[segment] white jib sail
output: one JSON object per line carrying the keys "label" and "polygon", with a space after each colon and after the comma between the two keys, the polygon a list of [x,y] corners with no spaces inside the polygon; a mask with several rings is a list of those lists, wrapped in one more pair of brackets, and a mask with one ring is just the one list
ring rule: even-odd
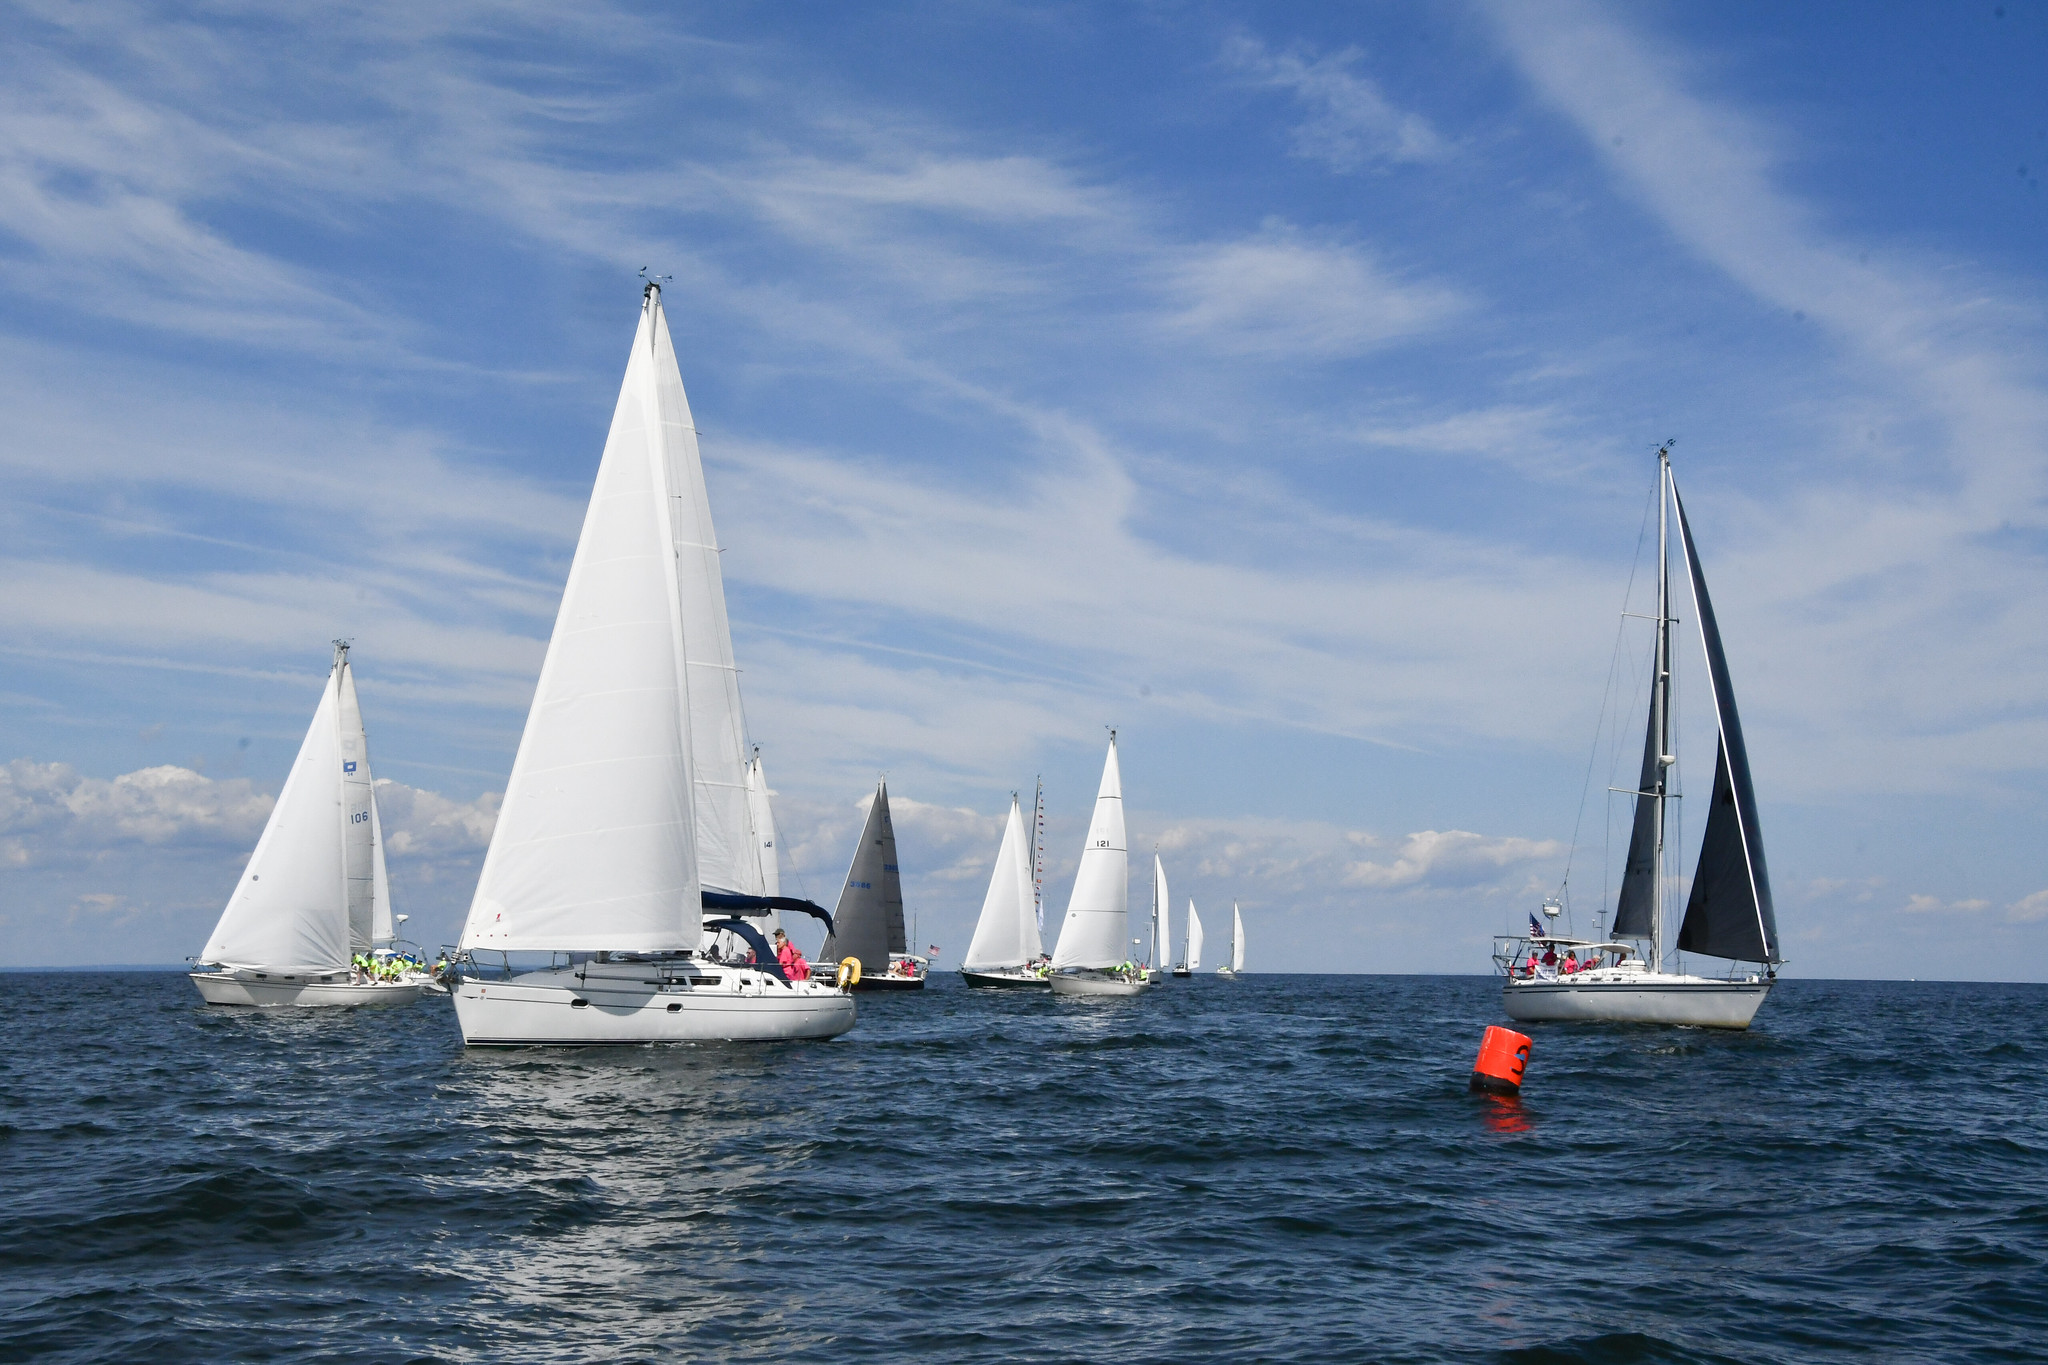
{"label": "white jib sail", "polygon": [[1233,910],[1232,965],[1233,971],[1242,971],[1245,958],[1244,927],[1241,913],[1234,903]]}
{"label": "white jib sail", "polygon": [[1020,966],[1040,955],[1032,893],[1031,862],[1024,819],[1015,796],[975,932],[962,965],[966,970],[993,970]]}
{"label": "white jib sail", "polygon": [[203,964],[256,967],[285,972],[317,973],[346,970],[350,955],[349,893],[344,858],[344,814],[336,673],[331,672],[306,736],[245,871],[199,959]]}
{"label": "white jib sail", "polygon": [[1155,851],[1155,861],[1152,912],[1152,943],[1149,964],[1155,967],[1162,965],[1170,948],[1170,904],[1166,878],[1160,856]]}
{"label": "white jib sail", "polygon": [[337,645],[336,660],[344,817],[344,853],[348,891],[351,953],[368,953],[374,945],[376,922],[376,847],[372,781],[365,733],[346,645]]}
{"label": "white jib sail", "polygon": [[1112,735],[1099,792],[1066,915],[1052,962],[1053,967],[1109,968],[1129,960],[1128,917],[1128,861],[1117,749]]}
{"label": "white jib sail", "polygon": [[373,898],[372,941],[376,946],[390,947],[396,939],[396,929],[391,901],[380,815],[373,785],[370,805],[371,827],[373,843]]}
{"label": "white jib sail", "polygon": [[689,699],[678,579],[685,561],[671,522],[670,441],[688,426],[688,411],[671,409],[681,385],[660,383],[659,369],[675,370],[657,289],[649,291],[551,639],[462,938],[465,950],[670,951],[696,947],[703,922],[696,850]]}
{"label": "white jib sail", "polygon": [[703,886],[750,895],[766,895],[749,779],[750,767],[736,665],[722,581],[722,570],[694,424],[664,318],[656,304],[654,379],[658,395],[675,543],[695,785],[695,823],[698,875]]}
{"label": "white jib sail", "polygon": [[1190,900],[1188,915],[1187,952],[1186,965],[1192,970],[1199,969],[1204,943],[1203,929],[1194,902]]}

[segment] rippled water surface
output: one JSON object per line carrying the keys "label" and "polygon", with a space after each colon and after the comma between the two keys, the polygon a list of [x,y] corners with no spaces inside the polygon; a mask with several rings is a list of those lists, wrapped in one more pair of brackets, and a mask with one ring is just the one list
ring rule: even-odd
{"label": "rippled water surface", "polygon": [[394,1010],[261,1012],[205,1007],[179,974],[0,976],[0,1359],[98,1361],[477,1360],[1375,1360],[1406,1361],[2039,1360],[2048,1354],[2048,987],[1787,982],[1747,1034],[1537,1025],[1529,1082],[1519,1104],[1466,1093],[1480,1029],[1499,1020],[1497,987],[1482,978],[1269,976],[1173,983],[1137,1001],[1074,1001],[936,985],[925,996],[863,997],[858,1030],[827,1045],[465,1053],[445,1000]]}

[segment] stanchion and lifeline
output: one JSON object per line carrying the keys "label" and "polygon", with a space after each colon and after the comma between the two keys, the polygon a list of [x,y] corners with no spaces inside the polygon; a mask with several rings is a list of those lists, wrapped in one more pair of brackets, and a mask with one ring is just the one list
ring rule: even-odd
{"label": "stanchion and lifeline", "polygon": [[1531,1038],[1500,1026],[1489,1026],[1485,1031],[1470,1081],[1470,1091],[1507,1095],[1519,1094],[1525,1068],[1530,1055]]}

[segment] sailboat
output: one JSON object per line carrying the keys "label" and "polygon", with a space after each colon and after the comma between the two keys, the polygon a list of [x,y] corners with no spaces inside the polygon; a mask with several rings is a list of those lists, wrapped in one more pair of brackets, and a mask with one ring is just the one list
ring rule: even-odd
{"label": "sailboat", "polygon": [[1148,957],[1145,965],[1148,983],[1156,984],[1164,979],[1161,966],[1170,945],[1169,903],[1166,879],[1159,855],[1155,848],[1154,880],[1151,913],[1151,939]]}
{"label": "sailboat", "polygon": [[1191,977],[1200,967],[1200,959],[1204,943],[1203,929],[1194,903],[1191,898],[1189,906],[1183,956],[1182,960],[1174,965],[1172,975],[1178,978]]}
{"label": "sailboat", "polygon": [[[1631,838],[1611,935],[1591,942],[1542,932],[1497,938],[1494,957],[1504,975],[1503,1004],[1510,1017],[1521,1022],[1583,1020],[1747,1028],[1771,988],[1781,956],[1748,759],[1722,640],[1665,443],[1659,450],[1659,582],[1651,694]],[[1665,868],[1672,770],[1677,762],[1671,741],[1672,613],[1670,531],[1673,511],[1703,649],[1718,732],[1714,786],[1696,868],[1677,941],[1678,950],[1730,961],[1736,969],[1719,978],[1668,971],[1665,962]],[[1759,963],[1760,970],[1742,971],[1740,963]]]}
{"label": "sailboat", "polygon": [[1056,995],[1127,996],[1139,994],[1147,985],[1145,973],[1129,962],[1128,915],[1128,861],[1116,739],[1112,729],[1100,787],[1066,915],[1051,963],[1051,988]]}
{"label": "sailboat", "polygon": [[1240,910],[1234,902],[1233,907],[1233,927],[1230,954],[1230,962],[1218,968],[1217,974],[1228,977],[1234,977],[1242,973],[1244,962],[1244,927]]}
{"label": "sailboat", "polygon": [[372,952],[380,927],[390,937],[389,885],[363,725],[346,642],[336,640],[330,673],[305,738],[259,841],[190,978],[207,1003],[252,1006],[339,1006],[415,1002],[425,989],[420,981],[373,980],[354,969],[354,958]]}
{"label": "sailboat", "polygon": [[960,971],[968,986],[994,988],[1043,988],[1048,984],[1036,914],[1033,865],[1019,799],[1014,792],[1011,810],[979,919]]}
{"label": "sailboat", "polygon": [[[741,711],[718,557],[695,431],[662,307],[660,285],[650,281],[643,290],[641,317],[553,633],[460,943],[454,1003],[465,1041],[472,1045],[588,1044],[830,1038],[854,1026],[855,1002],[830,982],[788,979],[750,920],[779,909],[830,917],[809,902],[766,894],[750,807]],[[714,962],[699,955],[705,928],[731,929],[754,949],[755,964]]]}
{"label": "sailboat", "polygon": [[860,963],[853,989],[867,991],[924,989],[929,960],[908,953],[897,851],[885,780],[879,783],[833,915],[833,930],[819,953],[821,965]]}

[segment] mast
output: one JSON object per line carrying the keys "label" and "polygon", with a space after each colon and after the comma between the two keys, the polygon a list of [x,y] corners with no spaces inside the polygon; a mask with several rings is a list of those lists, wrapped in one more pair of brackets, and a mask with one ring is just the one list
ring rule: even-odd
{"label": "mast", "polygon": [[1043,892],[1044,838],[1045,817],[1042,775],[1037,778],[1032,840],[1031,880],[1033,913],[1042,942],[1044,927]]}
{"label": "mast", "polygon": [[1650,965],[1653,971],[1663,970],[1664,872],[1669,771],[1671,766],[1669,693],[1671,680],[1669,559],[1668,555],[1670,480],[1669,441],[1659,448],[1659,567],[1658,612],[1653,689],[1653,723],[1657,737],[1654,782],[1654,868],[1651,928],[1652,951]]}

